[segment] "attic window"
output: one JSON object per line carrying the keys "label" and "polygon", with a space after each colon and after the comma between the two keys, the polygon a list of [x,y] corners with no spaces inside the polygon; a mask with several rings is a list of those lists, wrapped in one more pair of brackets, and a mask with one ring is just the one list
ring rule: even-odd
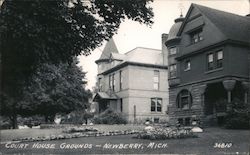
{"label": "attic window", "polygon": [[190,33],[191,43],[192,44],[198,43],[199,42],[203,40],[203,36],[202,29],[197,29],[199,30],[196,30]]}

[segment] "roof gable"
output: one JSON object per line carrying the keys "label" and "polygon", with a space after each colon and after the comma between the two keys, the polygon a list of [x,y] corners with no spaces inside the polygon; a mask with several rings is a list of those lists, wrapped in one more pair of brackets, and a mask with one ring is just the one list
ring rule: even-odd
{"label": "roof gable", "polygon": [[226,12],[214,9],[199,5],[195,4],[192,4],[189,9],[186,16],[184,21],[181,26],[177,35],[179,36],[182,34],[183,30],[189,19],[191,14],[192,14],[193,10],[198,10],[199,12],[200,13],[193,16],[197,16],[202,15],[202,16],[207,18],[225,37],[227,39],[233,40],[246,42],[250,42],[249,35],[250,37],[250,21],[248,17],[246,17]]}
{"label": "roof gable", "polygon": [[241,41],[246,42],[250,42],[249,35],[250,37],[250,20],[246,17],[218,10],[194,4],[194,6],[198,8],[202,14],[206,16],[223,34],[228,38],[226,39]]}

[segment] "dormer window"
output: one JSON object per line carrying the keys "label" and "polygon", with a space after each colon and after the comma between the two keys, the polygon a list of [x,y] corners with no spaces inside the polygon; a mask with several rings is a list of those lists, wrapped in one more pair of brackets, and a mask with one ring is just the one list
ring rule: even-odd
{"label": "dormer window", "polygon": [[194,31],[190,33],[191,40],[191,44],[194,44],[203,40],[203,36],[202,29],[200,29],[195,31]]}

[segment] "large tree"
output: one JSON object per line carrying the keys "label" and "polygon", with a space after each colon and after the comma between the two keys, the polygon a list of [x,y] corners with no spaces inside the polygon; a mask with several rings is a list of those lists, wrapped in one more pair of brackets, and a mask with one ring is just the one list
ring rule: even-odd
{"label": "large tree", "polygon": [[[26,85],[23,89],[22,97],[14,104],[14,102],[10,100],[3,105],[1,113],[9,117],[12,121],[14,128],[16,124],[15,116],[18,114],[22,116],[31,116],[35,114],[45,116],[45,121],[52,121],[57,113],[62,113],[66,114],[76,110],[83,110],[89,107],[89,98],[91,98],[91,92],[85,89],[86,80],[84,82],[85,74],[77,64],[78,62],[74,61],[70,64],[60,64],[56,65],[52,64],[42,64],[33,75],[28,85]],[[7,107],[11,104],[16,108],[11,108]],[[11,109],[15,109],[15,111],[8,111]]]}
{"label": "large tree", "polygon": [[70,64],[74,57],[81,54],[85,55],[89,55],[90,51],[101,45],[103,40],[108,40],[118,29],[122,21],[126,19],[131,19],[149,25],[153,24],[151,19],[153,16],[152,9],[148,5],[149,0],[4,0],[1,6],[0,15],[0,36],[1,80],[1,100],[4,98],[9,101],[9,105],[2,105],[6,103],[1,101],[1,105],[9,107],[9,112],[16,113],[17,111],[16,107],[17,103],[23,95],[23,88],[30,80],[32,74],[36,72],[38,67],[42,64],[46,63],[51,64],[68,63]]}
{"label": "large tree", "polygon": [[32,78],[30,85],[26,86],[24,90],[23,100],[21,104],[21,110],[20,114],[27,115],[32,115],[32,113],[39,114],[45,116],[45,120],[49,120],[50,117],[53,121],[55,114],[60,113],[69,113],[75,110],[85,109],[89,107],[89,99],[91,95],[90,91],[85,90],[84,85],[85,87],[86,82],[82,80],[85,78],[85,73],[81,71],[81,69],[77,66],[74,60],[70,65],[66,64],[52,65],[54,64],[44,64],[38,68],[37,72]]}

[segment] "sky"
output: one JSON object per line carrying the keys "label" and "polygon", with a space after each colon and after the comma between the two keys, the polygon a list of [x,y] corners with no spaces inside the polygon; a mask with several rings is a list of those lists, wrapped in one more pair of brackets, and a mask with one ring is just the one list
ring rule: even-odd
{"label": "sky", "polygon": [[[174,19],[178,18],[181,13],[185,16],[191,4],[194,3],[205,6],[224,11],[233,13],[244,16],[250,13],[250,0],[154,0],[154,2],[149,4],[153,8],[154,16],[154,23],[151,28],[133,21],[129,20],[124,21],[121,25],[116,35],[112,36],[118,49],[119,53],[125,53],[137,47],[144,47],[157,49],[161,49],[161,35],[164,33],[168,33],[171,27],[174,23]],[[87,72],[86,76],[87,84],[87,89],[92,89],[96,82],[97,68],[95,61],[99,58],[104,47],[107,42],[104,41],[102,46],[94,50],[91,55],[87,56],[79,56],[80,63],[78,64],[82,67],[83,71]]]}

